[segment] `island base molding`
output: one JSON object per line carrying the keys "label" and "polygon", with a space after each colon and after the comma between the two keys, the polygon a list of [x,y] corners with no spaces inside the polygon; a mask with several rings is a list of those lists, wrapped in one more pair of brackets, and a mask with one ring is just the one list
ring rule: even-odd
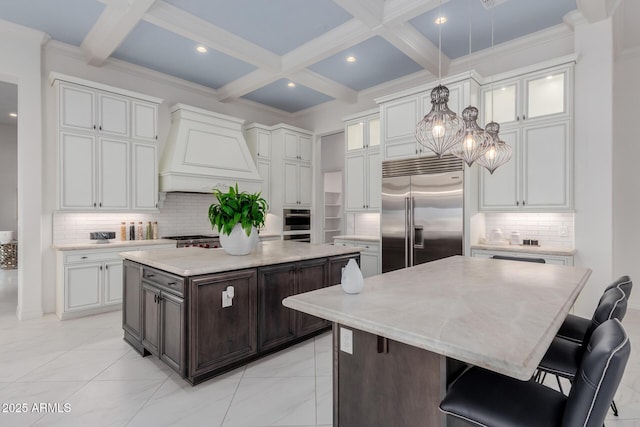
{"label": "island base molding", "polygon": [[[445,395],[447,386],[466,368],[466,364],[429,351],[395,341],[373,334],[334,323],[333,328],[333,427],[354,427],[358,426],[379,427],[435,427],[439,426],[458,427],[465,425],[455,418],[448,417],[438,409],[438,405]],[[351,331],[352,355],[341,350],[341,331]]]}

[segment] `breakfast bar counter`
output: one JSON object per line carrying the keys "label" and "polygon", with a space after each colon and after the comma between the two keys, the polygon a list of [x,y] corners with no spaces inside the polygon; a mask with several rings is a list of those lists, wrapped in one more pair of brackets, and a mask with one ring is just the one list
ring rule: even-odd
{"label": "breakfast bar counter", "polygon": [[456,256],[364,279],[364,290],[358,295],[345,294],[339,285],[285,298],[283,305],[334,322],[334,426],[366,425],[371,426],[429,426],[446,425],[446,418],[436,409],[456,364],[471,364],[523,380],[530,378],[591,273],[590,269],[584,268]]}

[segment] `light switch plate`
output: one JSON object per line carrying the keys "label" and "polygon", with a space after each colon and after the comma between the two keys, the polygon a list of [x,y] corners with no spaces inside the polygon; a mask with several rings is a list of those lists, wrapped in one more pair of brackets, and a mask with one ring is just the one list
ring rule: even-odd
{"label": "light switch plate", "polygon": [[349,354],[353,354],[353,334],[351,330],[341,327],[340,328],[340,350],[344,352]]}

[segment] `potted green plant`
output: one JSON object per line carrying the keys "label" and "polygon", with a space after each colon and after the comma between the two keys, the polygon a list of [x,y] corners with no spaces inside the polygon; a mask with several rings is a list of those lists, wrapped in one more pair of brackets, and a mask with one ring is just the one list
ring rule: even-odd
{"label": "potted green plant", "polygon": [[219,233],[221,246],[228,253],[232,255],[247,255],[259,241],[257,229],[264,226],[268,207],[266,200],[262,198],[260,192],[252,194],[239,191],[237,182],[234,189],[232,185],[227,192],[223,192],[218,189],[213,190],[218,203],[210,204],[208,215],[212,227],[216,227]]}

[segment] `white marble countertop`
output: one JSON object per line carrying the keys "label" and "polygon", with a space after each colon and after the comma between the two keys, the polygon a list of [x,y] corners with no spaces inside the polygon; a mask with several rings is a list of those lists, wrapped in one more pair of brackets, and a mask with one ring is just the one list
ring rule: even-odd
{"label": "white marble countertop", "polygon": [[127,247],[148,246],[167,244],[171,244],[176,245],[176,241],[169,239],[141,240],[121,241],[112,239],[107,243],[97,243],[89,240],[81,242],[66,244],[54,244],[51,246],[55,249],[63,251],[74,250],[99,249],[104,249],[121,248],[126,250]]}
{"label": "white marble countertop", "polygon": [[289,297],[283,300],[283,305],[324,319],[453,358],[523,380],[530,378],[591,273],[591,269],[546,264],[524,263],[473,257],[455,256],[441,260],[366,278],[363,291],[357,295],[345,294],[339,285]]}
{"label": "white marble countertop", "polygon": [[222,249],[207,249],[195,247],[168,249],[147,250],[121,253],[124,258],[152,267],[182,276],[191,276],[244,269],[268,265],[341,255],[346,254],[359,253],[361,249],[354,247],[342,247],[323,244],[319,245],[292,241],[274,241],[260,242],[250,254],[242,256],[231,256]]}
{"label": "white marble countertop", "polygon": [[345,240],[360,241],[378,243],[380,242],[380,236],[366,235],[336,235],[338,236],[333,236],[334,242],[336,239]]}
{"label": "white marble countertop", "polygon": [[515,245],[500,245],[478,244],[476,245],[471,245],[471,249],[478,249],[496,251],[513,252],[526,253],[566,256],[571,256],[575,254],[576,250],[572,248],[564,248],[548,246],[537,246]]}

